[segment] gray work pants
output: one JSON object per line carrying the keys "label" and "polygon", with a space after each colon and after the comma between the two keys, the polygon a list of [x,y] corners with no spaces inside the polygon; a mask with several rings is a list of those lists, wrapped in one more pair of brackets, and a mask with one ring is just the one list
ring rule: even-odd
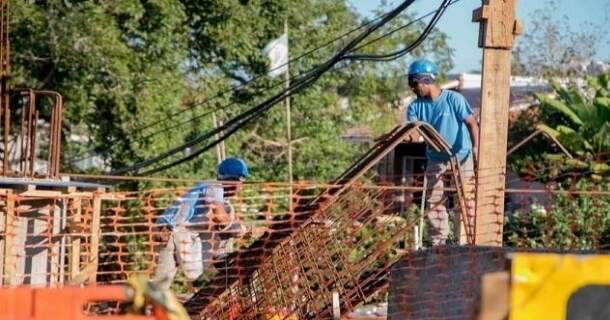
{"label": "gray work pants", "polygon": [[242,231],[242,225],[236,222],[230,225],[226,230],[219,232],[207,230],[199,231],[183,226],[177,226],[172,231],[168,242],[158,252],[158,261],[154,277],[155,280],[169,280],[162,282],[164,288],[168,290],[176,273],[179,267],[189,282],[199,278],[202,274],[208,270],[210,265],[214,262],[214,257],[229,253],[233,251],[233,239],[231,238],[224,240],[222,236],[239,236]]}
{"label": "gray work pants", "polygon": [[[451,172],[451,166],[449,161],[444,162],[428,161],[426,172],[426,196],[427,204],[426,215],[428,222],[428,235],[431,239],[432,245],[444,245],[449,235],[449,216],[445,205],[447,197],[445,190],[445,182],[442,177]],[[474,183],[475,176],[472,156],[469,156],[460,163],[460,169],[468,214],[471,224],[474,217]],[[460,243],[464,239],[465,235],[463,231],[460,235]],[[460,225],[460,220],[456,219]]]}

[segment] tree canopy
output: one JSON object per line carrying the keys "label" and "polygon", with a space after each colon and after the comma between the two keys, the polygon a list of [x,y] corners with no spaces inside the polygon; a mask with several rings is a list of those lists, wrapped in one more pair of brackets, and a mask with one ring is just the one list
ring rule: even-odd
{"label": "tree canopy", "polygon": [[[52,0],[43,2],[11,1],[11,26],[13,86],[31,86],[59,91],[65,98],[64,152],[62,162],[63,171],[75,171],[74,160],[88,156],[91,149],[104,160],[107,168],[118,168],[148,158],[212,128],[211,112],[215,110],[218,118],[224,122],[283,88],[282,77],[271,79],[265,76],[269,64],[261,51],[268,42],[282,34],[285,20],[289,25],[290,58],[298,57],[335,39],[365,22],[346,1],[326,0],[288,1],[254,0],[158,0],[88,1]],[[396,110],[401,96],[408,90],[404,82],[404,71],[411,56],[388,63],[342,63],[305,91],[292,97],[293,121],[294,174],[297,179],[328,180],[340,173],[367,145],[349,143],[341,137],[347,128],[368,127],[373,134],[381,134],[397,124]],[[226,141],[227,155],[243,156],[251,165],[254,179],[285,181],[287,168],[284,108],[277,105],[261,119],[246,126]],[[216,160],[214,152],[208,152],[193,161],[167,170],[162,174],[177,177],[214,178]],[[362,52],[383,52],[396,50],[416,38],[426,21],[418,21],[364,48]],[[445,71],[453,65],[445,34],[435,31],[413,55],[434,58]],[[347,40],[349,35],[289,64],[293,78],[327,59]],[[407,11],[392,21],[369,39],[411,22],[418,15]]]}
{"label": "tree canopy", "polygon": [[[556,14],[560,9],[560,3],[555,0],[545,0],[543,9],[537,9],[530,14],[531,25],[517,41],[517,45],[514,50],[512,74],[545,77],[581,77],[591,72],[589,65],[601,48],[603,43],[608,39],[607,17],[602,21],[591,20],[576,28],[569,16]],[[601,5],[600,10],[609,10],[608,4]]]}

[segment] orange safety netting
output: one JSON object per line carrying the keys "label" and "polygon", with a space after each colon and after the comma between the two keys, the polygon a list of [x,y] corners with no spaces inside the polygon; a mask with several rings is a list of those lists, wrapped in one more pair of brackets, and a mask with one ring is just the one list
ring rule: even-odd
{"label": "orange safety netting", "polygon": [[[436,171],[424,174],[422,158],[408,153],[415,132],[431,147],[441,150],[448,148],[433,131],[421,124],[410,124],[395,129],[332,183],[249,183],[239,186],[224,185],[226,201],[216,204],[210,194],[189,196],[190,184],[175,188],[118,192],[70,193],[49,195],[10,191],[0,192],[1,212],[0,244],[3,254],[2,285],[9,286],[18,284],[123,283],[132,274],[144,274],[157,279],[188,299],[185,304],[191,315],[205,319],[327,319],[334,314],[352,311],[365,302],[385,301],[390,270],[398,261],[408,264],[414,251],[443,243],[457,245],[474,244],[480,236],[514,248],[604,249],[610,245],[610,193],[607,185],[589,183],[586,176],[565,176],[538,182],[507,176],[504,199],[484,184],[496,185],[498,170],[487,168],[477,170],[454,159]],[[425,264],[405,268],[418,271],[412,275],[415,284],[424,275],[435,273],[435,286],[407,287],[405,295],[420,297],[432,305],[436,298],[424,298],[428,295],[442,297],[457,277],[446,268],[436,273],[438,264]],[[455,255],[465,266],[462,273],[477,275],[484,258],[469,253]],[[466,291],[458,291],[469,297],[476,294],[478,277],[472,277]],[[188,219],[186,202],[190,199],[199,215],[198,219]],[[473,199],[488,207],[473,215]],[[170,224],[161,218],[171,212],[180,215]],[[389,303],[406,298],[393,295]],[[465,308],[456,308],[454,312],[463,316]],[[432,314],[431,319],[448,317]],[[400,145],[407,147],[400,153]],[[485,193],[475,191],[487,188]]]}
{"label": "orange safety netting", "polygon": [[[195,295],[185,304],[196,314],[212,319],[238,315],[240,319],[252,319],[267,315],[327,318],[332,314],[333,293],[339,295],[339,309],[346,312],[365,302],[377,299],[387,290],[389,269],[405,254],[416,248],[430,246],[422,213],[423,175],[409,176],[410,185],[391,184],[389,179],[383,180],[376,174],[363,175],[348,185],[258,183],[246,184],[228,201],[235,214],[231,223],[237,222],[243,227],[233,231],[212,218],[189,225],[189,230],[210,246],[210,255],[200,255],[202,260],[189,262],[175,260],[177,272],[172,288],[179,293]],[[16,194],[3,195],[1,240],[3,256],[2,272],[3,286],[23,284],[44,284],[54,286],[71,283],[123,283],[131,274],[144,273],[154,277],[157,270],[160,250],[167,247],[168,239],[161,236],[160,216],[188,191],[188,187],[132,192],[109,192],[100,197],[99,237],[92,233],[94,200],[86,196],[33,197]],[[571,183],[555,181],[546,184],[508,179],[505,216],[497,219],[505,223],[501,235],[505,246],[521,248],[607,249],[610,244],[610,192],[597,188],[593,190]],[[446,205],[452,217],[451,224],[455,224],[460,213],[454,189],[448,184]],[[196,282],[187,281],[188,265],[201,269],[200,264],[206,266]],[[449,243],[458,244],[457,228],[451,228]],[[172,255],[184,254],[190,250],[177,248]],[[6,215],[9,205],[13,206],[14,216]],[[474,255],[468,257],[474,265],[479,259]],[[293,195],[289,203],[291,188]]]}

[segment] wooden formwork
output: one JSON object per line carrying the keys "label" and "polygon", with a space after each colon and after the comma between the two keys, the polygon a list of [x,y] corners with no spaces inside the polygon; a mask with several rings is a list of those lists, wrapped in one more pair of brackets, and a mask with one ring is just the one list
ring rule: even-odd
{"label": "wooden formwork", "polygon": [[100,229],[101,200],[105,193],[105,186],[88,183],[52,180],[1,178],[0,186],[0,286],[13,286],[25,284],[41,286],[60,286],[66,283],[94,283],[96,278]]}

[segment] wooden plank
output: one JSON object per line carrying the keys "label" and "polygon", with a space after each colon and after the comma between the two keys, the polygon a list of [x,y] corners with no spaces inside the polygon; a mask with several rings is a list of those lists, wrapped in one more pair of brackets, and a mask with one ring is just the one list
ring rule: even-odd
{"label": "wooden plank", "polygon": [[16,272],[16,260],[13,251],[16,233],[15,197],[9,189],[6,196],[6,201],[5,237],[3,257],[3,285],[7,284],[11,284],[11,281]]}
{"label": "wooden plank", "polygon": [[[57,235],[61,233],[62,220],[64,213],[63,206],[56,204],[52,206],[51,213],[52,219],[50,220],[53,225],[47,227],[51,233],[51,241],[49,242],[50,248],[49,252],[50,254],[50,263],[48,267],[49,276],[48,279],[50,285],[55,286],[63,280],[60,276],[63,266],[62,259],[63,245],[64,241],[62,236],[58,241],[55,240]],[[61,203],[67,201],[63,199],[58,201]]]}
{"label": "wooden plank", "polygon": [[[12,234],[13,234],[12,248],[10,248],[12,255],[12,264],[14,267],[14,271],[10,279],[10,286],[15,286],[23,284],[30,280],[25,273],[27,260],[26,249],[26,245],[28,229],[28,222],[27,218],[21,217],[18,211],[15,208],[15,216],[13,230]],[[16,197],[14,201],[18,201]]]}
{"label": "wooden plank", "polygon": [[[73,212],[68,211],[70,210],[71,202],[79,202],[82,200],[72,198],[72,194],[76,192],[77,189],[74,185],[67,188],[70,198],[62,199],[61,204],[61,219],[60,230],[68,230],[62,232],[60,245],[59,274],[59,283],[63,285],[66,281],[66,279],[72,279],[71,273],[72,271],[72,243],[69,241],[73,239],[70,235],[72,232],[69,227],[72,217],[68,215]],[[75,216],[76,212],[74,212]]]}
{"label": "wooden plank", "polygon": [[59,231],[60,235],[59,252],[59,265],[58,280],[60,285],[64,284],[67,278],[66,272],[69,272],[69,265],[67,255],[70,248],[68,244],[68,235],[69,231],[66,232],[68,223],[68,211],[69,199],[62,199],[60,202],[60,211],[61,213],[60,218]]}
{"label": "wooden plank", "polygon": [[482,275],[480,309],[478,316],[475,318],[478,320],[499,320],[508,319],[509,307],[510,285],[510,276],[509,272],[496,272]]}
{"label": "wooden plank", "polygon": [[[81,245],[81,241],[80,236],[76,236],[72,235],[75,231],[70,228],[70,249],[70,280],[76,279],[80,272],[80,263]],[[82,222],[82,203],[80,199],[73,199],[72,209],[74,214],[70,217],[67,218],[72,221],[71,225],[80,225]]]}
{"label": "wooden plank", "polygon": [[125,194],[118,193],[114,193],[110,192],[112,193],[105,193],[100,195],[100,198],[103,200],[124,200],[128,197],[125,196]]}
{"label": "wooden plank", "polygon": [[63,196],[61,191],[45,190],[28,190],[23,192],[19,193],[20,196],[25,197],[32,197],[51,198]]}
{"label": "wooden plank", "polygon": [[94,195],[93,200],[93,207],[91,229],[91,239],[90,243],[91,247],[91,255],[89,258],[89,262],[88,267],[90,271],[88,276],[89,284],[94,284],[96,281],[98,261],[100,234],[101,201],[102,199],[101,194],[105,193],[103,188],[99,188]]}
{"label": "wooden plank", "polygon": [[475,11],[475,16],[481,24],[480,45],[484,47],[483,54],[483,68],[481,92],[480,137],[478,156],[475,234],[475,244],[480,245],[502,246],[502,241],[504,210],[504,201],[509,100],[510,96],[511,48],[513,41],[513,27],[515,23],[515,0],[485,0],[483,8],[489,8]]}
{"label": "wooden plank", "polygon": [[27,226],[27,232],[25,235],[25,243],[29,246],[25,249],[26,255],[25,260],[26,270],[30,269],[29,276],[29,283],[32,285],[42,286],[46,285],[50,282],[50,271],[49,264],[57,264],[57,260],[53,258],[53,248],[55,245],[52,240],[53,228],[56,207],[53,200],[46,199],[42,200],[32,199],[33,203],[32,206],[36,209],[25,214],[21,214],[18,219],[23,221]]}
{"label": "wooden plank", "polygon": [[67,195],[68,198],[92,198],[94,193],[92,192],[69,192]]}
{"label": "wooden plank", "polygon": [[508,122],[510,71],[510,63],[511,52],[503,49],[486,49],[484,56],[484,64],[482,94],[482,103],[480,119],[481,124],[480,133],[479,156],[477,182],[476,207],[476,220],[475,224],[476,232],[475,243],[479,245],[492,245],[501,246],[502,240],[504,209],[504,200]]}

